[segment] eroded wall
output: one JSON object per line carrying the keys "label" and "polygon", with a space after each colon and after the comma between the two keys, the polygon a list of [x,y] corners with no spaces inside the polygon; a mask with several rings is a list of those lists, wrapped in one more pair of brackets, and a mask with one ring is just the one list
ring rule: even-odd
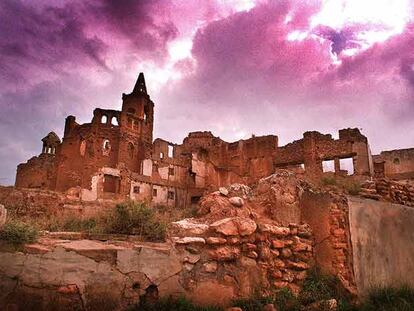
{"label": "eroded wall", "polygon": [[379,177],[384,177],[396,179],[405,179],[414,178],[414,148],[409,149],[404,149],[388,151],[384,151],[379,155],[374,155],[374,161],[377,166],[376,173]]}
{"label": "eroded wall", "polygon": [[367,294],[371,286],[394,285],[408,284],[414,287],[414,229],[414,209],[407,206],[353,197],[349,197],[351,238],[352,240],[354,268],[357,286],[360,294]]}

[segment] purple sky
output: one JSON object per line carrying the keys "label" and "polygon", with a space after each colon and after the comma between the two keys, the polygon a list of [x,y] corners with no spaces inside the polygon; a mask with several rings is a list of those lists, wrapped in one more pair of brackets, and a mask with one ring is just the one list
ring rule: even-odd
{"label": "purple sky", "polygon": [[367,135],[374,153],[389,149],[414,147],[414,37],[413,0],[310,0],[306,1],[218,0],[158,0],[153,1],[119,0],[1,0],[0,8],[0,184],[14,184],[16,165],[40,153],[42,137],[52,130],[62,136],[65,116],[74,114],[79,122],[90,122],[94,107],[120,109],[122,92],[130,92],[140,71],[145,73],[147,88],[155,104],[155,136],[180,143],[190,130],[209,130],[229,142],[255,135],[277,134],[281,145],[302,137],[304,131],[315,130],[336,135],[339,128],[358,127]]}

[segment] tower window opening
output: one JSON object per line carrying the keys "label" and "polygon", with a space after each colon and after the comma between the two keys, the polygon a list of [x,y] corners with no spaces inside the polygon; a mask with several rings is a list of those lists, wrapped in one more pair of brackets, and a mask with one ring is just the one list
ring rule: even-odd
{"label": "tower window opening", "polygon": [[168,156],[169,158],[173,158],[173,151],[174,149],[172,145],[168,145]]}
{"label": "tower window opening", "polygon": [[108,117],[105,115],[104,114],[101,118],[101,122],[102,124],[106,124],[108,121]]}
{"label": "tower window opening", "polygon": [[119,125],[118,120],[116,117],[112,117],[111,122],[112,125],[118,126]]}

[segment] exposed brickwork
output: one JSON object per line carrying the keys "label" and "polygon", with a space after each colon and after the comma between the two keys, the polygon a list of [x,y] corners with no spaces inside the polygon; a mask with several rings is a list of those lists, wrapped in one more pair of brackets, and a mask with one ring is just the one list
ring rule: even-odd
{"label": "exposed brickwork", "polygon": [[400,182],[387,179],[383,178],[371,182],[367,182],[362,185],[362,190],[360,195],[366,198],[377,200],[387,201],[395,203],[414,207],[414,183],[410,182]]}
{"label": "exposed brickwork", "polygon": [[409,148],[411,149],[406,149],[386,151],[382,152],[378,155],[373,156],[374,163],[375,169],[375,176],[379,178],[385,177],[395,179],[405,179],[414,178],[414,148]]}

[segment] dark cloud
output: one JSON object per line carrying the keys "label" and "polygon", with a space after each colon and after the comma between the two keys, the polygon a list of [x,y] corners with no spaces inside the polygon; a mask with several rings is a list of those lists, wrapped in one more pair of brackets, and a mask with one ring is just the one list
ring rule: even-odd
{"label": "dark cloud", "polygon": [[95,23],[99,25],[103,24],[115,35],[120,35],[132,45],[133,50],[138,51],[147,52],[146,56],[157,60],[166,56],[166,44],[171,40],[177,37],[178,31],[170,17],[171,4],[169,0],[156,0],[152,1],[142,0],[95,0],[86,5],[88,18],[93,16]]}
{"label": "dark cloud", "polygon": [[40,9],[20,1],[10,0],[5,0],[0,3],[0,69],[0,83],[4,85],[19,86],[38,82],[33,77],[38,76],[40,80],[61,73],[64,66],[95,65],[106,67],[103,57],[106,47],[102,40],[96,37],[87,37],[84,31],[84,24],[81,17],[74,7],[67,6],[63,8],[51,7]]}

